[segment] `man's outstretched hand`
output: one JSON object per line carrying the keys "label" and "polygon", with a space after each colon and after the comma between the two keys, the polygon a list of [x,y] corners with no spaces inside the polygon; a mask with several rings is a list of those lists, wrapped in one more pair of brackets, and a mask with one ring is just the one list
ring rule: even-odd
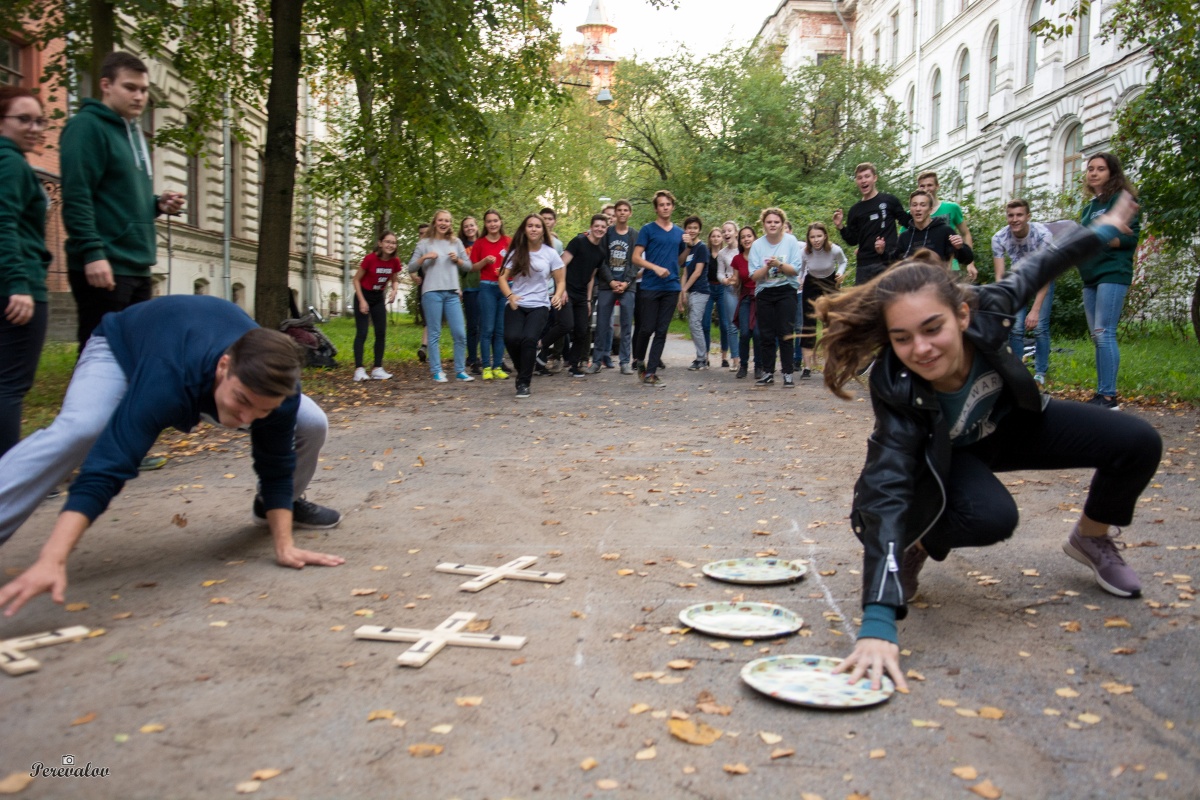
{"label": "man's outstretched hand", "polygon": [[341,556],[300,549],[293,545],[282,549],[277,549],[277,563],[282,566],[300,569],[307,565],[328,566],[337,566],[345,563],[345,559]]}
{"label": "man's outstretched hand", "polygon": [[60,604],[65,603],[65,591],[67,584],[67,577],[65,563],[50,563],[40,559],[23,573],[0,589],[0,607],[8,606],[4,610],[4,616],[12,617],[31,599],[45,592],[50,592],[53,602]]}

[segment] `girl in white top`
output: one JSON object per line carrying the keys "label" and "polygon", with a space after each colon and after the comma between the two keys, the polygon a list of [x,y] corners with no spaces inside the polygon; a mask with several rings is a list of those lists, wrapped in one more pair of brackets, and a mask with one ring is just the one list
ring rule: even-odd
{"label": "girl in white top", "polygon": [[819,297],[837,292],[841,285],[847,266],[847,259],[841,248],[830,241],[826,227],[822,222],[814,222],[808,226],[803,254],[803,260],[805,275],[802,293],[803,308],[800,341],[803,363],[800,378],[805,379],[810,378],[815,365],[816,319],[813,305]]}
{"label": "girl in white top", "polygon": [[717,278],[722,287],[716,300],[723,304],[723,319],[727,325],[726,337],[729,348],[731,371],[737,372],[740,366],[739,353],[739,328],[734,322],[740,299],[740,287],[737,273],[732,266],[732,260],[739,253],[738,242],[738,225],[732,221],[727,221],[722,225],[723,247],[716,251],[717,267]]}
{"label": "girl in white top", "polygon": [[[551,306],[561,309],[566,301],[565,272],[563,262],[553,247],[545,242],[545,224],[539,214],[529,214],[514,235],[498,280],[500,290],[506,301],[504,338],[517,375],[516,392],[518,398],[528,397],[535,363],[538,341],[545,327]],[[547,285],[547,280],[552,278],[554,289],[552,296]]]}
{"label": "girl in white top", "polygon": [[460,298],[459,275],[470,271],[471,263],[460,240],[455,236],[452,216],[447,210],[439,210],[434,216],[426,236],[419,241],[408,267],[409,272],[414,273],[424,267],[421,302],[426,322],[430,366],[433,379],[441,383],[448,382],[443,370],[439,346],[443,317],[449,326],[453,341],[454,370],[458,381],[467,382],[475,380],[465,371],[466,340],[465,321]]}

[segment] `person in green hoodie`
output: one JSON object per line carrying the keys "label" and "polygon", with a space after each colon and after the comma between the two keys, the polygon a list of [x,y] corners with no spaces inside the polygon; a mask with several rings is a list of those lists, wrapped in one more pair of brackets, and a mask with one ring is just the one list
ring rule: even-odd
{"label": "person in green hoodie", "polygon": [[158,260],[154,219],[159,213],[176,214],[183,206],[183,196],[175,192],[153,193],[153,174],[149,150],[137,121],[147,105],[149,86],[148,71],[143,61],[126,52],[113,52],[104,59],[101,70],[101,100],[86,99],[64,129],[60,140],[62,183],[62,215],[67,234],[68,278],[78,311],[77,337],[81,351],[103,315],[149,299],[152,293],[151,267]]}
{"label": "person in green hoodie", "polygon": [[[1116,334],[1126,296],[1133,277],[1133,264],[1140,233],[1140,214],[1131,221],[1129,232],[1123,232],[1108,241],[1102,253],[1078,267],[1083,283],[1083,301],[1088,325],[1094,343],[1097,374],[1097,391],[1088,403],[1115,410],[1120,408],[1116,385],[1120,359]],[[1090,157],[1087,162],[1084,185],[1084,197],[1087,202],[1081,213],[1081,223],[1087,225],[1108,212],[1123,190],[1136,198],[1136,192],[1124,173],[1119,159],[1111,153],[1101,152]]]}
{"label": "person in green hoodie", "polygon": [[47,122],[41,102],[29,89],[5,85],[0,87],[0,309],[4,310],[0,322],[0,458],[20,440],[23,399],[32,386],[47,329],[48,319],[46,276],[51,257],[45,245],[46,195],[25,156],[41,143]]}

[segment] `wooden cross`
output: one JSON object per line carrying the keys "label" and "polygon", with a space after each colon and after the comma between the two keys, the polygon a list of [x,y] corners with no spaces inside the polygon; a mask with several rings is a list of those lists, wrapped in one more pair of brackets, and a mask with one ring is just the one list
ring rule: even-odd
{"label": "wooden cross", "polygon": [[397,660],[400,666],[421,667],[448,645],[515,650],[524,646],[527,641],[526,637],[460,632],[478,615],[468,612],[456,612],[432,630],[363,625],[354,632],[355,638],[385,641],[416,642],[413,646],[399,656]]}
{"label": "wooden cross", "polygon": [[47,632],[1,641],[0,642],[0,669],[10,675],[19,675],[40,669],[40,662],[25,654],[25,651],[41,647],[67,642],[77,641],[88,636],[91,630],[83,626],[75,626]]}
{"label": "wooden cross", "polygon": [[464,564],[444,563],[437,566],[436,571],[446,573],[477,576],[474,580],[467,581],[459,587],[461,591],[477,592],[504,579],[510,579],[551,583],[560,583],[567,577],[562,573],[544,572],[526,569],[538,560],[536,556],[524,556],[497,567],[488,567]]}

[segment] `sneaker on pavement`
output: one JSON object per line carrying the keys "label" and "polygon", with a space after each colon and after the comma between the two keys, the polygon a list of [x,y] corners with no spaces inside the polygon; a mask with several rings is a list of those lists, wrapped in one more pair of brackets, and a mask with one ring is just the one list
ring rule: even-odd
{"label": "sneaker on pavement", "polygon": [[783,374],[783,388],[794,388],[795,385],[793,375],[791,374]]}
{"label": "sneaker on pavement", "polygon": [[661,388],[666,384],[655,374],[649,373],[642,378],[642,383],[645,385]]}
{"label": "sneaker on pavement", "polygon": [[567,373],[573,378],[582,378],[586,377],[587,373],[583,370],[576,366],[571,366]]}
{"label": "sneaker on pavement", "polygon": [[500,367],[494,367],[490,370],[494,379],[504,380],[509,378],[509,372]]}
{"label": "sneaker on pavement", "polygon": [[1124,561],[1117,549],[1115,541],[1111,535],[1100,537],[1089,537],[1081,535],[1077,523],[1063,546],[1064,552],[1073,559],[1091,568],[1097,582],[1105,591],[1120,597],[1138,597],[1141,593],[1141,585],[1138,576]]}
{"label": "sneaker on pavement", "polygon": [[728,359],[726,358],[722,358],[721,365],[722,368],[730,368],[730,363]]}
{"label": "sneaker on pavement", "polygon": [[537,365],[534,370],[534,374],[539,376],[546,377],[554,376],[556,374],[546,367],[541,365]]}
{"label": "sneaker on pavement", "polygon": [[899,578],[905,601],[909,602],[917,596],[919,585],[918,576],[928,557],[926,551],[915,545],[904,551],[899,574]]}
{"label": "sneaker on pavement", "polygon": [[[327,529],[335,527],[341,522],[342,515],[335,510],[310,502],[303,498],[293,500],[293,527],[307,529]],[[265,506],[261,497],[256,495],[253,504],[253,522],[259,526],[268,526],[266,515]]]}
{"label": "sneaker on pavement", "polygon": [[151,471],[159,469],[167,463],[167,458],[160,456],[146,456],[141,461],[139,465],[139,471]]}
{"label": "sneaker on pavement", "polygon": [[622,363],[620,366],[620,374],[625,375],[629,375],[633,374],[634,370],[630,365],[626,363]]}
{"label": "sneaker on pavement", "polygon": [[748,373],[748,368],[744,364],[739,366],[735,376],[738,379],[743,379],[747,377]]}
{"label": "sneaker on pavement", "polygon": [[601,372],[604,368],[603,364],[599,361],[595,361],[590,367],[587,371],[591,374],[597,374]]}
{"label": "sneaker on pavement", "polygon": [[465,372],[460,372],[456,374],[456,380],[460,382],[471,382],[475,380],[472,376]]}
{"label": "sneaker on pavement", "polygon": [[432,376],[434,381],[440,383],[447,383],[448,379],[443,372],[439,372]]}
{"label": "sneaker on pavement", "polygon": [[482,373],[482,379],[485,381],[493,380],[494,378],[493,369],[489,367],[487,368],[483,368]]}
{"label": "sneaker on pavement", "polygon": [[694,360],[687,369],[690,371],[697,371],[701,370],[705,368],[704,362],[698,360]]}
{"label": "sneaker on pavement", "polygon": [[482,368],[479,362],[473,362],[469,367],[469,372],[474,375],[482,375]]}
{"label": "sneaker on pavement", "polygon": [[774,373],[763,373],[760,378],[756,381],[756,385],[765,386],[774,384]]}
{"label": "sneaker on pavement", "polygon": [[370,380],[370,376],[363,367],[357,367],[353,377],[354,382],[360,382]]}
{"label": "sneaker on pavement", "polygon": [[418,358],[421,363],[425,363],[427,360],[427,345],[420,345],[417,351]]}
{"label": "sneaker on pavement", "polygon": [[810,379],[812,375],[812,371],[809,367],[805,367],[801,369],[800,379]]}
{"label": "sneaker on pavement", "polygon": [[1119,400],[1114,396],[1105,396],[1097,393],[1087,403],[1093,405],[1112,410],[1120,410],[1120,405]]}
{"label": "sneaker on pavement", "polygon": [[529,385],[521,383],[516,384],[516,398],[526,398],[530,397],[530,389]]}
{"label": "sneaker on pavement", "polygon": [[1041,386],[1045,386],[1045,375],[1041,373],[1035,373],[1034,378],[1035,382]]}
{"label": "sneaker on pavement", "polygon": [[394,376],[390,373],[386,372],[382,367],[376,367],[370,374],[371,379],[376,380],[388,380]]}

